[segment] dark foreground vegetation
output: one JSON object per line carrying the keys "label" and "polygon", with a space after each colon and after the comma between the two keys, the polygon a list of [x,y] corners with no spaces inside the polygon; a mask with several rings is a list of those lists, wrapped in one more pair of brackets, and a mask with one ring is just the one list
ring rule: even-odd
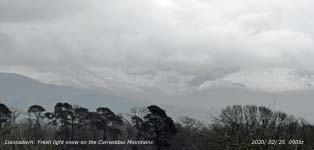
{"label": "dark foreground vegetation", "polygon": [[[283,112],[275,111],[267,107],[250,105],[242,106],[239,105],[229,106],[223,109],[217,117],[213,117],[210,124],[206,124],[189,117],[183,117],[175,122],[166,113],[162,108],[152,105],[145,108],[132,108],[130,114],[116,114],[106,107],[100,107],[95,110],[91,111],[86,108],[66,103],[57,103],[54,108],[54,112],[47,112],[44,107],[37,105],[30,106],[26,112],[22,112],[9,108],[5,105],[0,103],[0,150],[309,150],[314,149],[314,126],[301,119],[287,114]],[[89,143],[71,144],[64,144],[56,145],[56,143],[46,144],[43,141],[55,141],[53,140],[70,141],[126,141],[131,140],[138,142],[152,141],[151,144],[136,143],[126,144],[93,144]],[[10,144],[10,141],[35,141],[35,144]]]}

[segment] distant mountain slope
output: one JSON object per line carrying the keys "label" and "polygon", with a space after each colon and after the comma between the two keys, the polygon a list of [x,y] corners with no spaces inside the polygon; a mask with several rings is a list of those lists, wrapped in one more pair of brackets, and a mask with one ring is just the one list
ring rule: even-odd
{"label": "distant mountain slope", "polygon": [[150,68],[113,68],[109,67],[97,68],[87,68],[83,66],[75,66],[71,67],[62,67],[51,70],[40,69],[40,70],[21,71],[17,70],[11,72],[17,72],[42,82],[45,83],[91,89],[99,89],[117,91],[128,91],[144,93],[158,93],[174,95],[181,95],[185,93],[197,92],[198,91],[217,86],[236,86],[253,90],[272,92],[297,91],[300,90],[314,89],[314,71],[294,68],[253,68],[255,69],[245,68],[215,69],[205,70],[201,73],[182,72],[170,69]]}
{"label": "distant mountain slope", "polygon": [[[145,107],[152,104],[157,104],[163,107],[170,114],[174,117],[185,116],[187,115],[198,118],[204,118],[206,111],[193,108],[185,107],[181,107],[178,105],[168,105],[168,103],[162,103],[166,100],[170,100],[170,97],[165,97],[158,95],[151,94],[139,93],[135,91],[122,91],[120,90],[114,91],[110,89],[100,89],[100,90],[92,88],[78,88],[66,86],[55,85],[42,83],[28,77],[14,73],[0,73],[0,103],[4,103],[11,107],[20,109],[25,110],[31,105],[35,104],[39,104],[44,106],[51,111],[57,102],[68,102],[73,104],[78,105],[92,109],[102,106],[110,107],[113,111],[121,113],[128,113],[131,107]],[[201,111],[203,114],[199,115]],[[161,98],[166,98],[164,99],[159,99]]]}
{"label": "distant mountain slope", "polygon": [[40,82],[24,76],[12,73],[0,73],[0,102],[4,102],[18,108],[25,108],[33,104],[41,104],[45,106],[52,108],[56,102],[63,101],[69,102],[80,105],[88,107],[111,106],[114,110],[121,111],[125,111],[132,107],[140,105],[133,101],[128,100],[124,97],[117,96],[105,91],[100,92],[87,89],[82,89],[78,88],[68,87],[46,84]]}
{"label": "distant mountain slope", "polygon": [[[169,112],[178,116],[196,114],[194,117],[205,118],[206,112],[213,108],[221,108],[227,105],[236,104],[247,104],[272,105],[284,111],[314,119],[312,106],[306,105],[313,100],[314,94],[314,73],[308,70],[289,68],[240,69],[240,68],[228,70],[220,69],[216,69],[199,74],[187,73],[166,69],[145,69],[93,68],[75,67],[73,68],[59,68],[49,71],[45,70],[15,71],[34,79],[15,74],[8,74],[2,73],[0,76],[0,101],[5,100],[9,101],[12,105],[21,105],[25,106],[31,103],[47,104],[52,105],[57,101],[64,100],[89,107],[105,106],[112,106],[112,108],[123,112],[127,111],[134,106],[146,106],[150,104],[157,104],[169,109]],[[50,83],[44,85],[42,82]]]}

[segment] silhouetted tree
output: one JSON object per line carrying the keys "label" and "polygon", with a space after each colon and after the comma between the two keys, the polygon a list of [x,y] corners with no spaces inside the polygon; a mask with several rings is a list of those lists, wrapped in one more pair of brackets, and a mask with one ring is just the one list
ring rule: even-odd
{"label": "silhouetted tree", "polygon": [[84,138],[82,137],[87,136],[85,132],[87,132],[88,128],[86,127],[88,127],[89,119],[88,117],[90,112],[89,111],[87,108],[79,107],[78,107],[74,109],[74,117],[76,120],[75,119],[76,129],[76,137],[79,138]]}
{"label": "silhouetted tree", "polygon": [[161,150],[162,147],[170,147],[170,143],[172,136],[176,134],[177,131],[174,123],[172,119],[168,116],[167,115],[165,111],[159,107],[155,105],[152,105],[147,107],[149,111],[149,112],[144,118],[144,131],[147,132],[147,137],[149,140],[153,140],[157,150]]}
{"label": "silhouetted tree", "polygon": [[213,147],[211,147],[210,142],[207,135],[208,135],[209,130],[205,125],[205,124],[199,121],[189,117],[183,117],[178,120],[180,121],[176,123],[177,133],[174,137],[172,143],[171,150],[204,150],[213,149]]}
{"label": "silhouetted tree", "polygon": [[[136,140],[143,140],[145,138],[144,125],[144,116],[147,115],[148,111],[146,108],[139,108],[135,107],[131,109],[131,118],[132,130],[130,130],[130,134],[131,138],[132,138]],[[140,145],[133,145],[132,149],[135,150],[143,149],[142,148],[142,146]]]}
{"label": "silhouetted tree", "polygon": [[33,105],[29,107],[28,112],[30,115],[31,116],[33,115],[35,118],[35,127],[34,125],[35,139],[39,138],[38,137],[39,132],[41,129],[41,125],[40,123],[43,118],[44,118],[43,113],[45,110],[45,108],[39,105]]}
{"label": "silhouetted tree", "polygon": [[[52,120],[51,123],[54,125],[60,125],[60,129],[57,133],[57,137],[58,136],[64,140],[73,140],[74,138],[74,128],[75,118],[74,109],[72,105],[68,103],[58,103],[55,105],[54,112],[55,113],[46,113],[46,116]],[[67,150],[72,145],[63,145],[63,148]]]}
{"label": "silhouetted tree", "polygon": [[6,136],[5,135],[9,134],[9,133],[12,129],[12,113],[8,107],[4,104],[0,103],[0,150],[2,149],[2,137]]}
{"label": "silhouetted tree", "polygon": [[[267,107],[250,105],[237,105],[225,107],[217,117],[208,125],[202,122],[189,117],[180,118],[176,123],[168,116],[164,110],[157,106],[152,105],[144,109],[133,109],[130,118],[126,119],[124,116],[116,114],[106,107],[100,107],[95,111],[90,111],[86,108],[66,103],[57,103],[53,112],[44,113],[47,120],[41,120],[43,116],[44,108],[38,105],[31,106],[27,111],[31,115],[32,125],[32,129],[36,128],[40,129],[40,140],[62,140],[66,141],[73,140],[77,141],[100,140],[138,140],[152,140],[155,145],[134,145],[130,144],[122,145],[101,145],[95,144],[61,145],[57,146],[53,145],[28,144],[6,145],[0,141],[0,149],[7,150],[87,150],[98,150],[102,149],[111,150],[151,150],[155,149],[159,150],[163,149],[172,150],[264,150],[307,150],[314,149],[314,126],[302,119],[279,111],[274,111]],[[37,135],[29,129],[30,122],[24,117],[16,119],[20,111],[10,109],[5,105],[0,103],[0,139],[19,141],[31,139]],[[286,142],[292,139],[304,140],[304,144],[300,145],[287,144],[283,145],[252,145],[251,142],[257,139],[263,139],[286,140]]]}
{"label": "silhouetted tree", "polygon": [[[103,139],[106,140],[110,137],[113,139],[116,139],[119,134],[120,136],[121,132],[119,127],[123,124],[123,123],[120,116],[118,116],[108,108],[106,107],[100,107],[96,109],[99,116],[98,128],[102,130],[103,132]],[[106,146],[107,145],[104,145],[104,150]]]}

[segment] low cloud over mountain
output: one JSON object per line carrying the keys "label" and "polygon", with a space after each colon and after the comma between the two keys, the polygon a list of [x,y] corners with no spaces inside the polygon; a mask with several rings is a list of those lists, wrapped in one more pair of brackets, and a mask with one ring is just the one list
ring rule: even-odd
{"label": "low cloud over mountain", "polygon": [[67,0],[50,2],[46,1],[15,1],[3,0],[0,6],[0,64],[6,66],[14,66],[19,65],[36,67],[45,65],[45,67],[63,65],[85,65],[95,67],[113,65],[131,66],[158,67],[189,71],[200,71],[211,68],[250,67],[263,67],[267,66],[312,68],[313,60],[313,24],[310,20],[313,16],[313,2],[308,0],[291,1],[287,0],[280,1],[262,0],[218,1],[212,0],[208,1],[196,0],[154,0],[150,1],[138,0],[128,2],[119,0],[100,1],[102,0],[80,1]]}

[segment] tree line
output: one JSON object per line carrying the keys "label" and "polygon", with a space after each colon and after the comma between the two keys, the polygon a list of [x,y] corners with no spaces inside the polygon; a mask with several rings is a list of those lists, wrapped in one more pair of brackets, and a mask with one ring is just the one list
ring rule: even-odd
{"label": "tree line", "polygon": [[[132,108],[129,114],[117,114],[107,107],[100,107],[92,111],[86,108],[80,106],[67,103],[57,103],[52,112],[47,112],[43,106],[37,105],[32,105],[24,112],[10,108],[4,104],[0,103],[0,150],[210,150],[208,149],[217,150],[309,150],[314,149],[314,126],[303,119],[285,113],[280,111],[275,111],[268,107],[251,105],[238,105],[228,106],[221,110],[217,116],[211,118],[210,123],[206,123],[189,117],[182,117],[176,121],[167,115],[166,111],[156,105],[152,105],[145,108]],[[135,141],[151,141],[152,144],[65,144],[58,145],[50,144],[5,144],[5,140],[18,141],[26,140],[39,141],[53,140],[74,141],[85,141],[92,140],[113,141],[117,140],[126,141],[130,140]],[[263,144],[262,140],[277,140],[282,143],[269,143]],[[288,143],[296,140],[303,141],[303,143]]]}

